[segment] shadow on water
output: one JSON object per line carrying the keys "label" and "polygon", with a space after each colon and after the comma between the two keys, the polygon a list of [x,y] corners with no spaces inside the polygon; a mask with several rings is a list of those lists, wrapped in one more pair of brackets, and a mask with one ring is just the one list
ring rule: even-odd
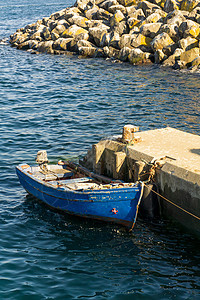
{"label": "shadow on water", "polygon": [[64,213],[64,212],[52,208],[38,199],[33,196],[28,194],[25,198],[23,205],[23,209],[24,213],[27,218],[39,220],[46,223],[48,226],[52,226],[52,230],[56,232],[58,231],[60,232],[78,230],[86,230],[93,229],[101,232],[101,231],[105,233],[105,229],[109,232],[118,232],[119,230],[122,232],[127,233],[126,229],[116,224],[112,224],[95,220],[80,217]]}
{"label": "shadow on water", "polygon": [[150,240],[149,235],[150,233],[158,242],[159,238],[168,240],[172,243],[183,244],[188,245],[188,241],[193,242],[193,247],[200,242],[188,233],[180,226],[177,223],[163,217],[157,217],[153,219],[145,219],[141,217],[138,218],[133,232],[129,232],[125,227],[115,224],[69,215],[51,208],[33,196],[31,195],[26,195],[25,200],[22,205],[24,216],[28,221],[42,222],[51,233],[56,235],[60,234],[61,235],[71,232],[84,232],[84,237],[88,237],[91,246],[91,231],[97,234],[99,242],[103,242],[99,240],[99,234],[102,233],[101,238],[105,241],[109,237],[123,236],[124,237],[131,240],[137,238],[145,242],[145,239]]}

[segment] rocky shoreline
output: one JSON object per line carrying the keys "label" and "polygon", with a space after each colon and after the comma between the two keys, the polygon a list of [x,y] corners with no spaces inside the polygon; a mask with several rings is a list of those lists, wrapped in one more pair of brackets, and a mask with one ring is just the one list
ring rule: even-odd
{"label": "rocky shoreline", "polygon": [[22,50],[26,50],[32,53],[39,53],[41,52],[60,55],[61,54],[77,54],[86,57],[97,57],[112,58],[123,62],[127,61],[133,64],[143,64],[154,63],[179,69],[187,68],[193,71],[197,70],[200,64],[200,46],[199,42],[200,36],[200,0],[154,0],[148,1],[126,0],[77,0],[74,6],[62,10],[40,20],[33,24],[30,24],[18,30],[10,36],[10,42],[12,46]]}

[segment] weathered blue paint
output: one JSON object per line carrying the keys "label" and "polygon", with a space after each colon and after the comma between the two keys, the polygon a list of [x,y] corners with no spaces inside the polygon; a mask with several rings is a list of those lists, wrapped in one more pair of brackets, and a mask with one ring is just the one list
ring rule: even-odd
{"label": "weathered blue paint", "polygon": [[[20,165],[16,167],[16,172],[20,181],[20,182],[26,191],[52,207],[63,211],[67,213],[79,216],[122,224],[131,228],[134,226],[136,219],[139,202],[140,202],[142,189],[139,183],[131,187],[126,187],[113,189],[99,190],[71,190],[63,185],[58,185],[59,181],[49,182],[36,178],[30,171],[30,167],[24,169],[24,165]],[[76,181],[76,179],[65,180],[61,181],[64,182]]]}

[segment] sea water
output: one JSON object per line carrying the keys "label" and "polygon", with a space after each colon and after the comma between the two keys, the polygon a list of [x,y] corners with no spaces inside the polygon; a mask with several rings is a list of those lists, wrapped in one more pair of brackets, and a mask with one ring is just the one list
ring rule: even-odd
{"label": "sea water", "polygon": [[[35,55],[1,44],[0,49],[0,229],[0,299],[29,300],[58,299],[112,299],[116,300],[137,299],[200,299],[199,241],[195,237],[167,219],[159,219],[152,224],[139,218],[131,235],[119,226],[61,215],[51,211],[35,199],[27,194],[20,185],[15,173],[15,166],[23,161],[32,165],[38,150],[46,149],[50,161],[81,157],[85,154],[92,144],[106,137],[121,133],[125,123],[140,126],[141,131],[169,126],[196,134],[200,134],[200,105],[199,101],[200,75],[186,72],[179,72],[157,66],[137,66],[100,59],[81,59],[77,56],[56,56],[43,54]],[[56,4],[51,0],[41,1],[15,0],[4,1],[0,0],[0,39],[7,37],[18,29],[73,4],[74,2],[58,0]]]}

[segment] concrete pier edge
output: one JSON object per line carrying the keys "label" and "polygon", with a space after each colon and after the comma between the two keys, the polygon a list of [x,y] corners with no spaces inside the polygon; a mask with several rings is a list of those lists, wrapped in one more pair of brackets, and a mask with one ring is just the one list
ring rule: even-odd
{"label": "concrete pier edge", "polygon": [[[91,169],[97,173],[106,175],[114,178],[132,181],[136,181],[142,175],[144,180],[148,177],[148,172],[147,167],[154,161],[161,161],[160,167],[155,169],[154,179],[158,188],[159,193],[165,198],[160,197],[162,212],[167,217],[177,221],[185,227],[200,236],[200,201],[200,136],[178,130],[173,128],[168,127],[159,129],[140,132],[137,132],[137,138],[135,143],[129,144],[125,144],[119,139],[104,140],[94,144],[85,159],[85,164]],[[169,199],[172,203],[164,200],[164,198]]]}

